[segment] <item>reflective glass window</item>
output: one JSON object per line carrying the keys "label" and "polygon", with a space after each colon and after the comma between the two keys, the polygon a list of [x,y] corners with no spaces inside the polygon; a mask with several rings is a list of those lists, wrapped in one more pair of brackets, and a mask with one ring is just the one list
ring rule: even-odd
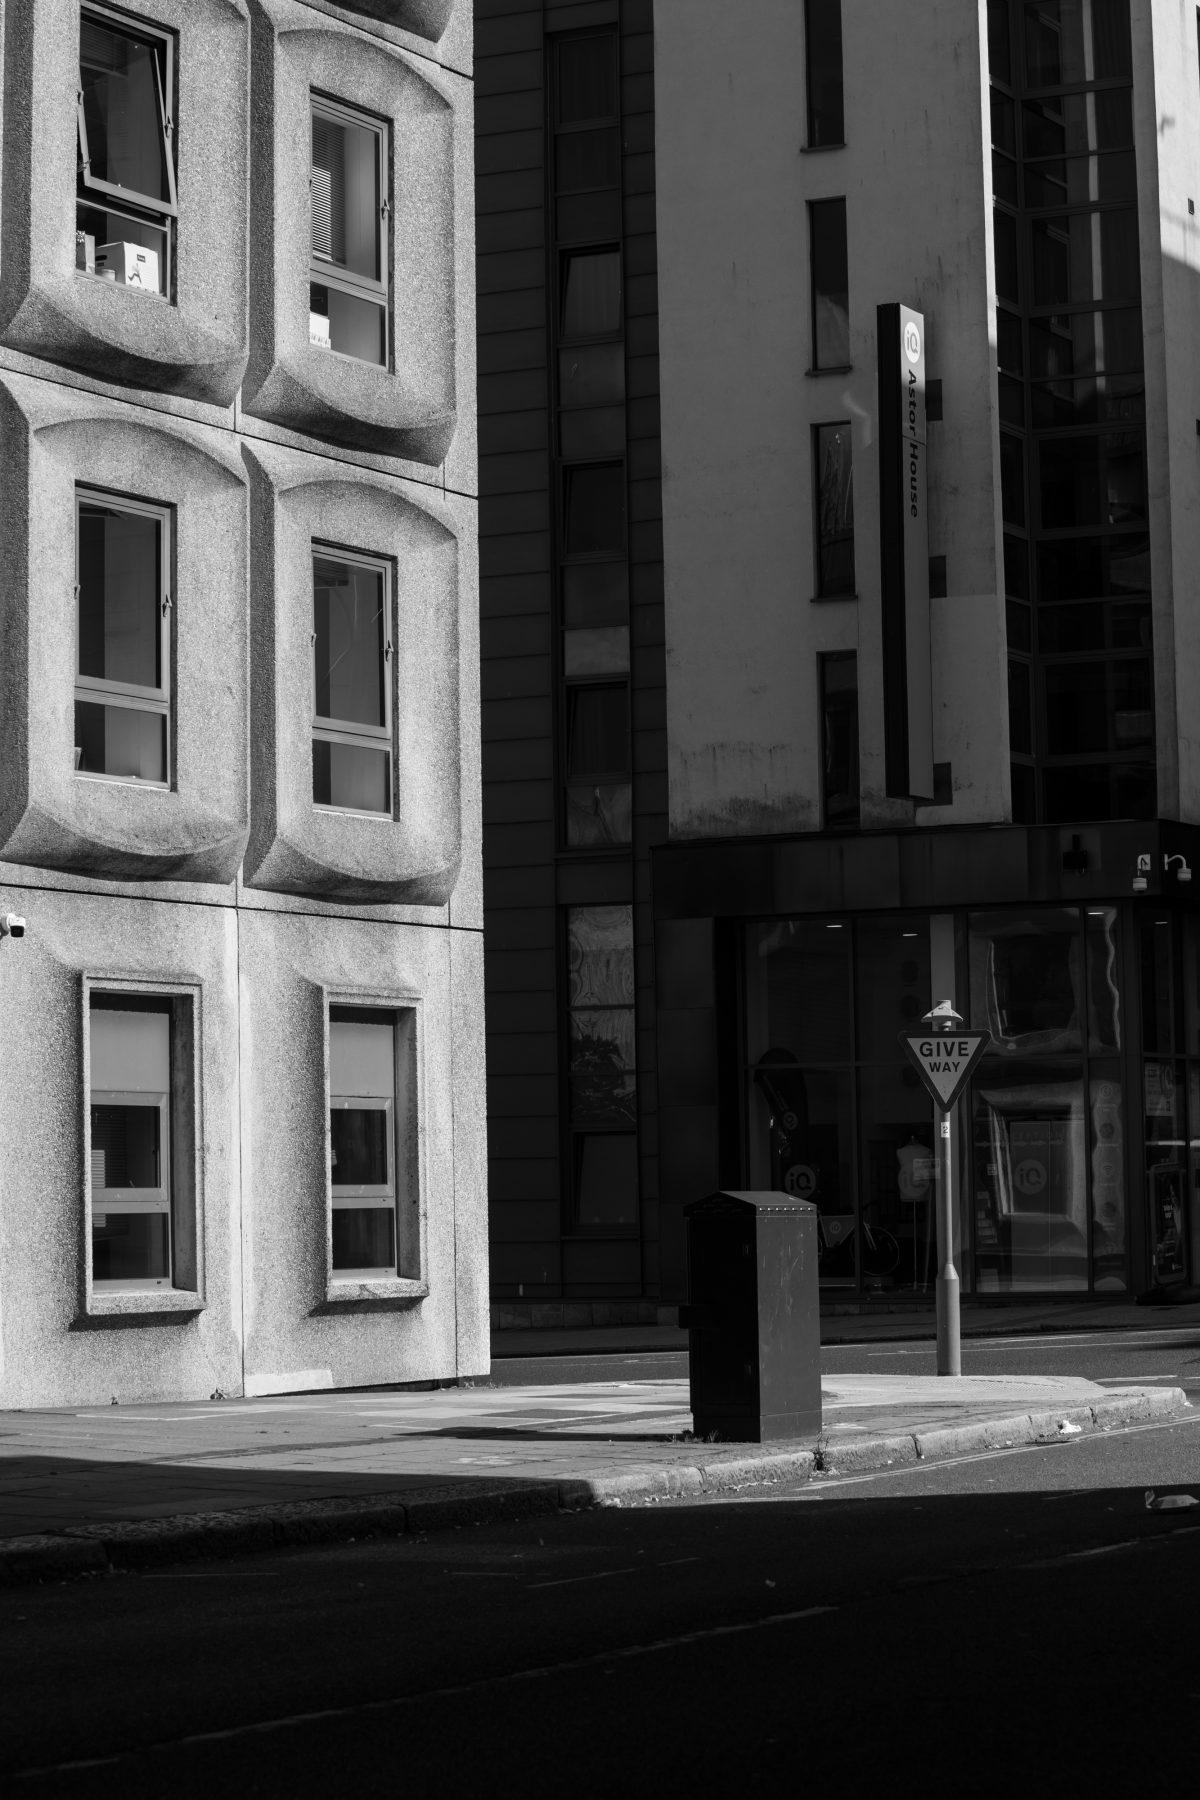
{"label": "reflective glass window", "polygon": [[851,427],[847,420],[838,423],[818,426],[813,429],[812,446],[815,475],[815,507],[817,531],[817,593],[819,597],[854,594],[855,588],[853,458]]}
{"label": "reflective glass window", "polygon": [[77,668],[75,686],[75,769],[81,773],[163,785],[168,781],[170,705],[170,597],[167,590],[171,517],[169,510],[80,489],[77,494],[76,521]]}
{"label": "reflective glass window", "polygon": [[334,1006],[329,1011],[329,1140],[331,1199],[332,1271],[335,1277],[395,1275],[398,1271],[396,1244],[397,1179],[396,1174],[397,1016],[385,1009]]}
{"label": "reflective glass window", "polygon": [[313,96],[311,112],[310,210],[311,228],[310,339],[316,346],[373,363],[387,362],[388,245],[388,127],[328,98]]}
{"label": "reflective glass window", "polygon": [[318,548],[313,557],[313,794],[315,804],[368,812],[390,814],[392,757],[390,579],[386,564]]}
{"label": "reflective glass window", "polygon": [[615,333],[621,326],[621,304],[620,253],[616,248],[568,253],[562,259],[562,309],[561,334],[563,341]]}
{"label": "reflective glass window", "polygon": [[857,657],[856,653],[837,653],[820,656],[822,739],[822,794],[824,823],[829,828],[855,826],[859,819],[859,740]]}
{"label": "reflective glass window", "polygon": [[841,0],[805,0],[805,42],[808,143],[810,147],[837,145],[844,141],[844,117]]}
{"label": "reflective glass window", "polygon": [[812,313],[812,355],[814,368],[844,367],[850,363],[848,311],[848,266],[845,198],[809,202],[811,299]]}

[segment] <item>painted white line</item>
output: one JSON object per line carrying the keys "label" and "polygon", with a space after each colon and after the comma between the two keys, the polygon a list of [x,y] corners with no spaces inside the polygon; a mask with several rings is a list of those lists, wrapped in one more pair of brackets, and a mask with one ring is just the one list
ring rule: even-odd
{"label": "painted white line", "polygon": [[159,1740],[118,1755],[32,1767],[9,1773],[9,1781],[43,1778],[47,1775],[128,1763],[150,1754],[203,1744],[232,1741],[321,1722],[389,1712],[442,1699],[457,1699],[489,1688],[525,1681],[537,1680],[657,1654],[729,1636],[743,1635],[836,1612],[838,1607],[819,1605],[740,1622],[713,1626],[646,1643],[622,1646],[564,1661],[482,1677],[468,1682],[344,1706],[308,1711],[229,1728],[185,1735],[172,1740]]}

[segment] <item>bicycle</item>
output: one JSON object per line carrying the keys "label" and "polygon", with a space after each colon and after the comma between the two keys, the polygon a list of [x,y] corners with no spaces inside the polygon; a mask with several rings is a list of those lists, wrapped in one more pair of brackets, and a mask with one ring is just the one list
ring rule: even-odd
{"label": "bicycle", "polygon": [[901,1254],[899,1241],[886,1228],[870,1225],[865,1218],[858,1222],[853,1214],[818,1214],[818,1264],[819,1270],[829,1254],[850,1250],[856,1230],[860,1232],[860,1250],[861,1274],[868,1279],[882,1279],[894,1273],[899,1265]]}

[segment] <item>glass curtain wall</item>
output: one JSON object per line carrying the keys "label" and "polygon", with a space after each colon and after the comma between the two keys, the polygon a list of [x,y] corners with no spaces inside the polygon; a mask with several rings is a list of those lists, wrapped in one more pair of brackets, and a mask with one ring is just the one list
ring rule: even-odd
{"label": "glass curtain wall", "polygon": [[1128,1207],[1125,1185],[1127,1117],[1121,1059],[1124,1036],[1117,909],[1104,907],[973,914],[968,919],[970,1024],[991,1034],[992,1044],[973,1082],[970,1107],[970,1186],[976,1282],[978,1292],[1121,1291],[1127,1287]]}
{"label": "glass curtain wall", "polygon": [[744,969],[746,1166],[751,1187],[782,1189],[817,1205],[821,1282],[834,1288],[931,1288],[935,1271],[933,1224],[934,1136],[932,1107],[914,1071],[902,1061],[897,1039],[903,1027],[914,1027],[931,1002],[928,920],[888,916],[854,921],[784,920],[748,926]]}
{"label": "glass curtain wall", "polygon": [[1008,621],[1013,817],[1022,822],[1154,817],[1156,801],[1144,384],[1132,96],[1129,0],[988,0],[1004,558]]}

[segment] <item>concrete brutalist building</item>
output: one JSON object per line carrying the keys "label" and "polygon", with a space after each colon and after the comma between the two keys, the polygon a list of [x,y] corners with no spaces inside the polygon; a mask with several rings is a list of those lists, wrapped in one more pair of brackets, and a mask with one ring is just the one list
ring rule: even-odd
{"label": "concrete brutalist building", "polygon": [[8,0],[0,9],[3,60],[0,221],[0,1403],[7,1407],[203,1397],[474,1376],[488,1369],[477,648],[471,16],[468,0],[133,0]]}

